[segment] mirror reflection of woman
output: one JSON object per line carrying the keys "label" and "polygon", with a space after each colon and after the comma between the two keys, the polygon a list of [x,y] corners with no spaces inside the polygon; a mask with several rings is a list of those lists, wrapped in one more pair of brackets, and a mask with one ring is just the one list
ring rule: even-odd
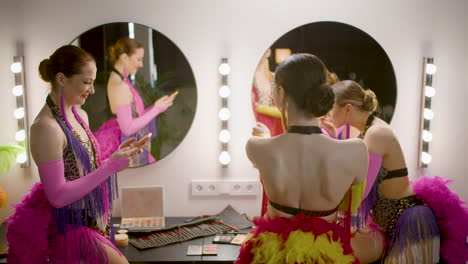
{"label": "mirror reflection of woman", "polygon": [[[437,208],[430,208],[425,200],[414,191],[409,179],[404,155],[395,131],[383,120],[375,116],[375,111],[377,107],[377,98],[371,90],[365,90],[357,83],[353,81],[342,81],[332,86],[335,94],[335,104],[329,115],[334,126],[338,127],[348,124],[360,130],[360,137],[366,142],[369,152],[369,165],[366,189],[364,195],[365,199],[360,208],[360,215],[365,223],[368,214],[385,234],[390,243],[386,251],[384,263],[439,263],[439,246],[440,240],[438,226],[433,211]],[[365,238],[361,235],[362,241],[356,241],[358,250],[368,251],[375,246],[375,241],[368,240],[371,244],[366,244]]]}
{"label": "mirror reflection of woman", "polygon": [[[283,133],[282,121],[280,112],[274,103],[273,98],[272,82],[273,74],[271,73],[268,59],[271,54],[271,49],[268,49],[262,57],[256,69],[253,82],[252,93],[252,104],[256,121],[261,123],[267,126],[272,136],[276,136]],[[261,211],[262,217],[266,212],[268,203],[268,199],[264,191],[263,193]]]}
{"label": "mirror reflection of woman", "polygon": [[112,200],[116,198],[117,191],[117,178],[115,174],[128,166],[130,159],[142,152],[141,148],[134,145],[135,139],[129,140],[116,149],[108,159],[104,160],[101,155],[99,146],[88,126],[88,117],[85,111],[81,110],[77,106],[84,104],[88,96],[94,94],[94,82],[97,70],[94,58],[83,50],[75,46],[67,45],[56,50],[51,56],[40,63],[39,70],[42,79],[51,84],[51,91],[47,98],[46,103],[37,116],[31,128],[31,153],[38,167],[41,182],[35,184],[28,195],[24,197],[21,204],[16,206],[15,212],[8,220],[7,240],[9,244],[8,263],[44,263],[69,264],[92,263],[128,264],[127,260],[111,241],[113,237],[111,222]]}
{"label": "mirror reflection of woman", "polygon": [[[250,263],[255,259],[256,263],[352,263],[356,260],[350,242],[350,217],[349,212],[359,204],[362,193],[355,192],[353,186],[362,186],[367,170],[367,150],[363,141],[359,139],[340,141],[323,134],[319,124],[319,117],[328,113],[334,102],[334,94],[327,82],[325,65],[318,57],[308,54],[295,54],[280,63],[275,72],[275,102],[279,109],[288,114],[286,133],[275,137],[270,137],[270,132],[264,124],[257,124],[253,131],[254,136],[246,143],[247,156],[259,171],[265,191],[269,200],[267,212],[264,217],[255,220],[256,227],[252,232],[252,236],[242,247],[236,263]],[[337,224],[337,212],[339,208],[346,212],[342,225]]]}
{"label": "mirror reflection of woman", "polygon": [[[174,96],[164,96],[157,100],[152,106],[145,109],[143,101],[141,97],[130,80],[129,76],[136,73],[143,65],[144,49],[142,44],[138,40],[127,38],[120,38],[114,45],[109,48],[109,54],[113,69],[109,77],[107,88],[107,94],[111,111],[117,118],[110,120],[103,124],[99,130],[95,133],[99,141],[104,145],[103,154],[104,158],[116,148],[121,143],[132,137],[140,139],[151,133],[153,138],[157,135],[155,118],[173,104]],[[144,147],[143,153],[134,158],[130,163],[130,167],[136,167],[149,164],[155,161],[154,157],[151,154],[151,142],[149,141]]]}

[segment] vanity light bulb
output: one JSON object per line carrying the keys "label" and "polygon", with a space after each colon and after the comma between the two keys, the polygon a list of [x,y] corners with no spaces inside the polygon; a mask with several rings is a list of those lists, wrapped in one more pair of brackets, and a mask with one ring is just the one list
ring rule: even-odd
{"label": "vanity light bulb", "polygon": [[17,119],[22,119],[24,116],[24,108],[22,107],[19,108],[14,111],[14,117]]}
{"label": "vanity light bulb", "polygon": [[426,109],[425,107],[424,112],[423,114],[425,119],[430,120],[434,117],[434,115],[433,111],[427,108]]}
{"label": "vanity light bulb", "polygon": [[223,151],[222,153],[221,151],[219,158],[219,162],[223,165],[227,165],[231,162],[231,158],[229,153],[225,151]]}
{"label": "vanity light bulb", "polygon": [[20,73],[22,70],[22,66],[20,62],[16,62],[10,65],[12,66],[10,68],[13,73]]}
{"label": "vanity light bulb", "polygon": [[224,143],[228,143],[231,139],[231,135],[229,131],[225,129],[223,130],[219,133],[219,137],[218,137],[220,142]]}
{"label": "vanity light bulb", "polygon": [[436,65],[430,63],[426,65],[426,72],[427,74],[431,74],[431,75],[435,73],[437,69]]}
{"label": "vanity light bulb", "polygon": [[222,108],[219,112],[219,116],[220,120],[225,121],[230,119],[231,115],[231,113],[229,109],[227,108]]}
{"label": "vanity light bulb", "polygon": [[421,161],[425,164],[429,164],[431,162],[432,158],[430,154],[426,152],[422,152],[421,155]]}
{"label": "vanity light bulb", "polygon": [[23,163],[27,161],[27,158],[26,153],[22,153],[18,155],[16,159],[17,163]]}
{"label": "vanity light bulb", "polygon": [[226,98],[230,96],[231,92],[230,88],[228,87],[230,86],[224,85],[220,87],[219,92],[219,96],[223,98]]}
{"label": "vanity light bulb", "polygon": [[18,85],[16,86],[12,89],[12,92],[15,97],[16,96],[22,96],[23,94],[23,87],[22,85]]}
{"label": "vanity light bulb", "polygon": [[135,37],[135,30],[134,23],[128,23],[129,37],[130,39],[134,39]]}
{"label": "vanity light bulb", "polygon": [[15,139],[19,142],[20,142],[24,140],[25,140],[26,136],[25,130],[23,129],[18,131],[17,131],[15,135]]}
{"label": "vanity light bulb", "polygon": [[231,68],[228,63],[223,63],[219,66],[218,70],[221,75],[228,75],[230,72]]}
{"label": "vanity light bulb", "polygon": [[423,130],[422,136],[424,141],[427,142],[431,142],[432,140],[432,134],[431,132],[427,130]]}
{"label": "vanity light bulb", "polygon": [[436,92],[435,88],[434,88],[430,86],[426,86],[425,89],[425,96],[429,97],[433,97],[434,96]]}

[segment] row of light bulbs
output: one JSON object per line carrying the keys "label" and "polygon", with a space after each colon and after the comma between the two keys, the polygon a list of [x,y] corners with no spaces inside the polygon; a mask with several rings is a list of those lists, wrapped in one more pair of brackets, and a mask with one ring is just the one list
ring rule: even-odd
{"label": "row of light bulbs", "polygon": [[[19,142],[19,143],[25,141],[27,136],[25,129],[27,128],[24,124],[22,129],[21,127],[15,134],[15,140]],[[17,84],[16,77],[15,79],[16,85],[12,89],[12,94],[16,97],[24,97],[24,91],[23,84]],[[25,125],[24,118],[25,120],[25,110],[23,106],[21,106],[14,110],[13,115],[20,123],[22,119]],[[11,64],[10,69],[14,74],[22,74],[23,66],[21,61],[17,61]],[[19,154],[16,159],[17,163],[24,164],[28,160],[26,152],[22,152],[24,153]]]}
{"label": "row of light bulbs", "polygon": [[[231,116],[231,112],[227,105],[227,101],[231,93],[231,90],[227,83],[227,77],[231,70],[231,68],[226,59],[222,59],[222,62],[219,67],[218,70],[223,80],[221,87],[219,89],[218,94],[223,101],[223,105],[218,114],[219,119],[227,125],[227,123]],[[221,143],[225,145],[219,156],[218,160],[222,165],[227,166],[231,161],[231,157],[227,149],[227,145],[231,139],[231,133],[226,127],[220,131],[218,138]],[[426,74],[431,76],[436,73],[437,67],[432,62],[425,64]],[[13,111],[14,117],[19,120],[25,118],[25,111],[24,107],[19,107]],[[429,98],[431,98],[436,94],[436,90],[431,85],[426,85],[424,89],[424,95]],[[23,85],[20,84],[13,87],[12,92],[14,96],[18,97],[23,96],[24,92]],[[431,155],[427,151],[422,151],[421,156],[421,162],[426,165],[430,163],[432,159]],[[422,140],[427,143],[432,141],[433,136],[429,130],[423,129],[422,134]],[[23,128],[15,133],[15,139],[19,142],[26,140],[26,132]],[[22,62],[14,62],[10,68],[12,72],[16,74],[22,72]],[[423,113],[424,119],[431,120],[434,116],[433,111],[429,108],[424,108]],[[17,163],[24,163],[27,161],[27,157],[26,153],[22,153],[17,158]]]}
{"label": "row of light bulbs", "polygon": [[422,138],[423,142],[427,145],[427,148],[421,147],[421,151],[420,160],[422,162],[423,166],[427,166],[432,160],[432,156],[428,153],[428,144],[432,141],[433,137],[432,133],[429,130],[429,125],[426,127],[424,126],[425,122],[430,122],[434,116],[434,112],[425,104],[426,100],[430,100],[434,97],[436,93],[436,89],[432,85],[432,76],[436,73],[437,69],[436,65],[433,62],[433,58],[429,58],[425,59],[425,63],[426,61],[425,68],[425,81],[423,102],[424,106],[423,113],[423,124]]}
{"label": "row of light bulbs", "polygon": [[218,158],[221,165],[226,166],[230,164],[231,160],[231,156],[228,150],[228,144],[231,139],[231,134],[228,128],[228,122],[231,117],[231,111],[228,107],[228,99],[231,93],[231,89],[228,85],[228,76],[231,70],[231,68],[226,58],[223,58],[218,68],[218,72],[220,73],[222,79],[221,86],[218,91],[218,95],[220,96],[222,102],[222,106],[218,113],[218,116],[221,121],[222,128],[218,136],[218,138],[222,145],[222,149]]}

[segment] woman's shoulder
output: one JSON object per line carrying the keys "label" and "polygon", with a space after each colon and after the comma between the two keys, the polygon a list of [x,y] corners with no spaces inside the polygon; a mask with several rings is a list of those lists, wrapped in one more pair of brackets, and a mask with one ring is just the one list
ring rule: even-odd
{"label": "woman's shoulder", "polygon": [[391,126],[386,123],[382,121],[370,127],[367,131],[365,135],[365,140],[366,142],[373,141],[378,142],[396,139],[396,135],[394,130]]}
{"label": "woman's shoulder", "polygon": [[275,149],[278,144],[278,136],[272,137],[262,137],[252,136],[247,142],[246,147],[246,151],[249,158],[252,162],[257,162],[266,158],[271,158],[271,154],[276,153]]}
{"label": "woman's shoulder", "polygon": [[267,137],[251,136],[247,142],[247,148],[249,148],[253,150],[261,149],[270,147],[275,140],[276,137]]}
{"label": "woman's shoulder", "polygon": [[128,85],[123,81],[121,77],[116,74],[112,72],[108,80],[108,86],[107,84],[108,89],[117,90],[123,89],[127,89],[128,91]]}
{"label": "woman's shoulder", "polygon": [[62,130],[60,126],[57,122],[54,117],[45,115],[43,114],[39,114],[36,118],[31,126],[31,133],[35,132],[36,133],[44,133],[48,134],[50,133],[54,134]]}
{"label": "woman's shoulder", "polygon": [[32,125],[30,130],[31,134],[31,141],[36,143],[40,142],[49,143],[58,140],[65,140],[64,135],[62,129],[55,119],[52,115],[48,115],[45,111],[41,111],[34,121]]}
{"label": "woman's shoulder", "polygon": [[362,139],[358,138],[350,138],[352,139],[344,140],[336,140],[337,146],[335,147],[340,149],[340,151],[337,151],[333,152],[338,154],[341,153],[347,155],[352,155],[367,154],[367,148],[366,144]]}

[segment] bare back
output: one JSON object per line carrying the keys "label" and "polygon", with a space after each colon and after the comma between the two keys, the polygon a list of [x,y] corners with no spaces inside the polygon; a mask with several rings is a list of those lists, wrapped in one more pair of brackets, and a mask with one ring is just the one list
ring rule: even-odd
{"label": "bare back", "polygon": [[[369,152],[383,156],[382,167],[389,171],[406,168],[406,163],[402,149],[396,134],[391,126],[379,118],[375,118],[375,120],[365,135],[364,140],[368,146]],[[409,177],[399,177],[383,181],[379,188],[385,197],[396,199],[402,198],[414,194],[409,181]]]}
{"label": "bare back", "polygon": [[[362,140],[356,139],[341,141],[335,140],[323,135],[308,135],[287,133],[273,138],[251,138],[247,145],[248,156],[259,170],[266,194],[271,201],[285,206],[315,211],[326,211],[336,208],[352,183],[361,183],[366,177],[368,162],[367,148]],[[291,217],[269,206],[267,213],[271,217],[278,216]],[[334,216],[325,217],[331,220]]]}

